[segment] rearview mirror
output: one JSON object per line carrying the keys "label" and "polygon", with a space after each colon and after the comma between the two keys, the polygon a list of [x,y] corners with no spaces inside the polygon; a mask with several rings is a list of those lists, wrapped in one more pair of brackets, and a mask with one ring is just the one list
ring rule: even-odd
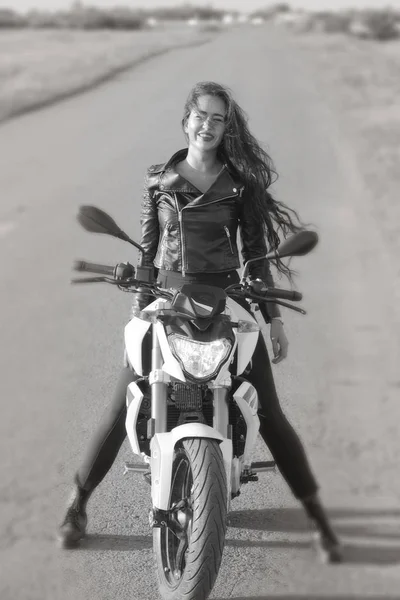
{"label": "rearview mirror", "polygon": [[78,221],[84,229],[90,232],[108,234],[117,237],[121,237],[122,230],[118,226],[114,220],[104,211],[94,206],[85,205],[80,207],[77,217]]}
{"label": "rearview mirror", "polygon": [[318,237],[317,233],[312,231],[303,230],[291,236],[285,240],[278,246],[277,250],[271,251],[267,255],[248,260],[245,265],[241,279],[241,283],[244,283],[247,276],[250,264],[256,261],[265,259],[272,260],[279,258],[284,258],[290,256],[300,256],[308,253],[318,244]]}
{"label": "rearview mirror", "polygon": [[80,224],[85,230],[90,232],[106,234],[128,242],[136,247],[144,254],[144,249],[130,238],[117,224],[112,217],[108,215],[105,211],[94,206],[84,205],[80,207],[77,219]]}
{"label": "rearview mirror", "polygon": [[318,243],[318,236],[316,232],[303,230],[286,239],[278,246],[277,250],[271,252],[266,255],[266,259],[283,258],[290,256],[300,256],[308,254]]}

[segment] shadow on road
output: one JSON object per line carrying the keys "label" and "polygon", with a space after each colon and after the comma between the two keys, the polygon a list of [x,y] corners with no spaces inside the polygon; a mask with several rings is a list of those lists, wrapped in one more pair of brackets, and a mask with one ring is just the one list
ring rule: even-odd
{"label": "shadow on road", "polygon": [[[400,528],[393,522],[400,518],[400,510],[380,510],[334,509],[329,511],[337,531],[343,540],[344,552],[344,565],[379,565],[400,564]],[[256,510],[233,511],[229,515],[229,528],[263,531],[270,533],[279,532],[296,534],[301,533],[310,533],[309,524],[302,509],[264,509]],[[105,534],[90,534],[81,542],[80,549],[88,551],[134,551],[152,548],[152,536],[119,535]],[[229,539],[229,529],[225,547],[244,548],[248,550],[252,548],[265,548],[266,551],[276,549],[293,548],[310,549],[312,545],[311,534],[309,539],[257,540]],[[293,596],[293,600],[299,600]]]}
{"label": "shadow on road", "polygon": [[[376,566],[400,564],[400,542],[397,546],[391,545],[374,544],[370,546],[365,543],[361,544],[345,542],[343,544],[343,550],[344,558],[343,565],[374,565]],[[295,548],[308,550],[312,548],[312,542],[293,540],[286,540],[278,541],[274,540],[268,541],[263,541],[231,540],[227,539],[225,545],[227,547],[244,548],[248,550],[252,548],[264,548],[266,551],[276,549]]]}
{"label": "shadow on road", "polygon": [[274,595],[272,596],[241,597],[219,598],[215,598],[212,600],[398,600],[398,596],[371,596],[337,595],[333,596],[309,595],[306,596],[302,595]]}
{"label": "shadow on road", "polygon": [[[344,564],[360,564],[369,565],[400,564],[400,510],[333,509],[329,511],[336,530],[343,540],[344,552]],[[301,509],[264,509],[258,510],[235,511],[229,514],[229,527],[269,532],[300,533],[310,532],[307,518]],[[262,540],[258,541],[232,540],[228,539],[225,545],[239,547],[291,548],[310,548],[311,542],[295,540]]]}
{"label": "shadow on road", "polygon": [[[229,526],[264,531],[277,531],[300,532],[308,531],[308,522],[302,509],[273,509],[233,511],[229,514]],[[329,509],[329,516],[335,521],[339,521],[335,525],[337,529],[350,534],[361,529],[370,531],[368,535],[388,536],[387,530],[383,533],[376,532],[376,521],[378,519],[400,519],[400,509],[379,509],[375,510],[353,509]],[[392,536],[400,540],[400,528],[396,531],[391,531]],[[364,520],[361,526],[350,522],[360,521]],[[341,524],[344,519],[350,523]]]}
{"label": "shadow on road", "polygon": [[128,551],[134,551],[152,548],[152,536],[119,535],[105,534],[89,534],[81,541],[80,548],[82,550],[91,550]]}

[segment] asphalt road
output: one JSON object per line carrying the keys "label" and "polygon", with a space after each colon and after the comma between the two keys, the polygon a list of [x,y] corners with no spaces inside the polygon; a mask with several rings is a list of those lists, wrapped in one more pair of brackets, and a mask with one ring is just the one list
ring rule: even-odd
{"label": "asphalt road", "polygon": [[[341,566],[320,566],[312,549],[306,518],[279,475],[263,475],[258,484],[249,484],[233,505],[222,567],[212,598],[229,599],[331,600],[400,598],[399,368],[399,319],[390,276],[394,262],[377,230],[369,209],[372,201],[357,172],[351,147],[312,79],[305,60],[286,36],[266,28],[235,30],[204,46],[171,52],[146,63],[91,92],[2,125],[0,129],[1,417],[0,424],[1,600],[148,600],[157,598],[148,520],[149,488],[139,475],[122,476],[123,462],[132,458],[126,442],[114,467],[90,501],[88,538],[79,551],[57,550],[54,539],[79,459],[112,393],[122,357],[122,332],[131,298],[106,286],[69,286],[72,260],[79,258],[108,263],[136,259],[135,250],[117,240],[83,232],[74,220],[79,204],[92,202],[108,211],[136,239],[140,238],[138,218],[142,183],[147,165],[164,161],[185,142],[180,129],[181,110],[189,89],[197,80],[212,79],[229,85],[250,117],[251,130],[268,145],[281,176],[275,188],[278,197],[299,210],[304,220],[316,224],[322,241],[314,253],[291,263],[298,269],[297,288],[303,292],[308,317],[284,312],[290,347],[289,359],[273,368],[285,410],[304,441],[331,517],[345,544],[346,562]],[[260,442],[255,458],[269,457]]]}

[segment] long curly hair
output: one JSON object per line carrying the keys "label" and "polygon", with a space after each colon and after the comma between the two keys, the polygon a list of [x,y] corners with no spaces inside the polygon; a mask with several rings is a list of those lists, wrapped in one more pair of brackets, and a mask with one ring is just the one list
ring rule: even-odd
{"label": "long curly hair", "polygon": [[[274,198],[268,189],[278,178],[272,159],[249,130],[247,115],[234,99],[231,90],[227,87],[211,81],[204,81],[196,84],[191,90],[185,103],[182,123],[183,129],[193,108],[197,108],[197,103],[200,96],[209,95],[222,99],[227,109],[224,137],[218,149],[218,158],[236,173],[246,190],[246,199],[253,214],[263,225],[268,244],[269,250],[273,250],[277,248],[280,242],[280,234],[284,239],[290,234],[300,231],[304,226],[297,212]],[[280,259],[275,259],[275,264],[278,271],[286,275],[290,280],[295,272],[283,263]]]}

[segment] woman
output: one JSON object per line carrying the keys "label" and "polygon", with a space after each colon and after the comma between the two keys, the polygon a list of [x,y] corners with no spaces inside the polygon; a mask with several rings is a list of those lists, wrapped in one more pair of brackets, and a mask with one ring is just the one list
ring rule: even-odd
{"label": "woman", "polygon": [[[167,163],[150,167],[146,180],[141,215],[142,237],[140,244],[146,249],[140,264],[154,266],[161,286],[177,288],[188,282],[199,282],[225,287],[240,280],[236,270],[240,266],[236,239],[239,228],[242,242],[242,252],[244,261],[267,254],[266,237],[271,248],[279,244],[278,231],[285,235],[300,229],[293,219],[297,214],[274,199],[267,190],[275,174],[270,158],[250,133],[245,116],[227,88],[212,82],[201,82],[194,87],[186,102],[182,124],[188,147],[174,154]],[[342,556],[341,547],[317,495],[317,485],[308,463],[302,444],[280,408],[264,338],[260,335],[253,361],[252,370],[248,378],[258,391],[260,402],[260,432],[295,497],[301,501],[316,530],[316,537],[324,559],[330,562],[341,562]],[[76,487],[60,531],[61,542],[66,546],[74,545],[84,536],[87,522],[86,503],[95,488],[105,476],[115,459],[125,437],[125,390],[136,374],[126,366],[120,377],[112,406],[90,446],[86,459],[76,475]],[[288,344],[278,306],[268,303],[268,309],[262,309],[264,316],[269,323],[275,364],[286,357]],[[256,291],[274,285],[267,260],[252,263],[250,274]],[[143,294],[135,298],[134,308],[143,308],[152,299]],[[278,260],[277,269],[291,277],[291,271]]]}

